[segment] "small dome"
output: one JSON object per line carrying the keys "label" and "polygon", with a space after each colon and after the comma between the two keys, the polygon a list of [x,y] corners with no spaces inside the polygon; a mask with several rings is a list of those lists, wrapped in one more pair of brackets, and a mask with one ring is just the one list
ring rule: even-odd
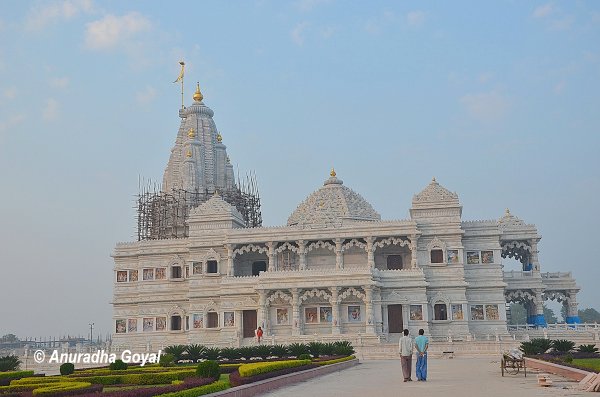
{"label": "small dome", "polygon": [[419,193],[413,196],[413,205],[419,203],[425,203],[448,202],[454,202],[458,203],[458,195],[455,193],[450,192],[450,191],[439,184],[434,177],[428,186]]}
{"label": "small dome", "polygon": [[292,226],[296,225],[301,226],[339,226],[345,221],[377,221],[382,218],[365,199],[351,189],[343,185],[343,181],[339,179],[335,176],[335,172],[332,171],[330,178],[324,182],[324,186],[314,192],[305,199],[288,218],[287,226]]}

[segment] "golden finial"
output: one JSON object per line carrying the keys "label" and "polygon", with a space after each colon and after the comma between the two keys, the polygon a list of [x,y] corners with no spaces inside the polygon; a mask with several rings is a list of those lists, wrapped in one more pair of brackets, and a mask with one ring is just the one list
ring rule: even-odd
{"label": "golden finial", "polygon": [[336,173],[333,167],[332,168],[330,174],[331,177],[336,177]]}
{"label": "golden finial", "polygon": [[190,128],[188,132],[188,137],[190,138],[194,138],[196,134],[195,133],[194,129],[192,128]]}
{"label": "golden finial", "polygon": [[219,143],[223,142],[222,141],[222,137],[220,133],[218,131],[217,136],[216,138]]}
{"label": "golden finial", "polygon": [[197,88],[193,96],[194,101],[199,102],[203,100],[203,96],[200,90],[199,83],[198,81],[197,86]]}
{"label": "golden finial", "polygon": [[192,153],[189,149],[186,154],[187,157],[192,157]]}

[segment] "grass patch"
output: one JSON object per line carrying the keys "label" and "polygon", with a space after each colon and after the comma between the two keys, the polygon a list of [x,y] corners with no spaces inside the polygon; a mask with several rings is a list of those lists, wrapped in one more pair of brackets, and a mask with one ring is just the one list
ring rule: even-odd
{"label": "grass patch", "polygon": [[573,359],[572,363],[578,366],[582,367],[587,368],[596,372],[600,372],[600,358],[587,358],[585,359]]}

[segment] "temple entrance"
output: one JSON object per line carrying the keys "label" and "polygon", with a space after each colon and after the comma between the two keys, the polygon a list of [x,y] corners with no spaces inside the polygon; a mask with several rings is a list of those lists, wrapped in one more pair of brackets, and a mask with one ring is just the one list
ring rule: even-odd
{"label": "temple entrance", "polygon": [[242,321],[243,327],[243,338],[253,338],[255,335],[255,331],[257,328],[257,310],[244,310],[242,316],[243,317]]}
{"label": "temple entrance", "polygon": [[388,305],[388,333],[402,333],[403,329],[402,306],[401,304],[396,304],[392,305]]}

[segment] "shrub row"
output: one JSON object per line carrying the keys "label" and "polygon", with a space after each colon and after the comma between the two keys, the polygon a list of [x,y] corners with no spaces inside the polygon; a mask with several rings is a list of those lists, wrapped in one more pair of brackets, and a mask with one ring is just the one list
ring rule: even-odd
{"label": "shrub row", "polygon": [[336,359],[332,360],[320,361],[315,361],[314,364],[321,366],[339,363],[340,362],[348,361],[357,358],[353,355],[351,356],[349,356]]}
{"label": "shrub row", "polygon": [[86,382],[76,382],[70,381],[68,382],[61,382],[51,383],[35,388],[32,392],[34,396],[44,396],[56,394],[62,392],[66,392],[84,389],[90,387],[92,383]]}
{"label": "shrub row", "polygon": [[34,372],[35,371],[11,371],[9,372],[0,372],[0,379],[18,379],[33,376]]}
{"label": "shrub row", "polygon": [[9,393],[31,392],[32,395],[47,396],[64,396],[92,392],[102,392],[102,385],[93,385],[89,382],[75,381],[67,379],[63,377],[36,377],[34,378],[26,378],[12,381],[10,386],[0,386],[0,395],[4,396]]}
{"label": "shrub row", "polygon": [[[542,354],[552,348],[556,353],[568,353],[575,350],[575,342],[567,340],[553,340],[542,338],[536,338],[529,341],[521,343],[520,350],[526,355],[537,355]],[[593,345],[580,345],[577,350],[578,352],[585,353],[597,353],[598,349]]]}
{"label": "shrub row", "polygon": [[144,373],[122,374],[113,375],[77,377],[76,379],[81,379],[95,384],[112,385],[122,384],[145,385],[150,385],[170,383],[175,380],[182,380],[189,377],[195,376],[196,372],[195,368],[177,371],[171,371],[160,373]]}
{"label": "shrub row", "polygon": [[228,389],[230,386],[229,382],[222,380],[217,381],[207,385],[188,389],[175,392],[167,393],[159,395],[159,397],[194,397],[209,394]]}
{"label": "shrub row", "polygon": [[212,383],[213,379],[207,379],[192,377],[194,378],[186,378],[182,384],[162,386],[146,387],[142,388],[108,391],[99,395],[97,394],[87,393],[77,396],[80,397],[152,397],[168,393],[180,391],[205,385]]}
{"label": "shrub row", "polygon": [[310,364],[312,360],[290,360],[286,361],[264,362],[257,363],[247,364],[241,365],[238,369],[240,376],[247,377],[278,370],[282,369],[289,368],[297,367]]}
{"label": "shrub row", "polygon": [[165,348],[165,352],[173,355],[175,362],[182,360],[190,360],[195,362],[201,359],[208,360],[235,360],[242,359],[249,360],[255,358],[265,359],[269,357],[284,358],[293,357],[297,357],[303,354],[309,354],[313,357],[337,355],[346,356],[353,354],[355,350],[349,341],[337,341],[332,343],[315,342],[311,342],[307,344],[299,343],[294,343],[287,345],[266,345],[246,346],[238,348],[224,348],[208,347],[200,345],[176,345]]}
{"label": "shrub row", "polygon": [[[141,366],[132,366],[125,370],[112,370],[105,368],[101,368],[81,370],[76,370],[70,377],[78,378],[79,377],[97,376],[110,375],[118,375],[151,373],[162,372],[177,371],[181,371],[184,366],[183,365],[175,367]],[[189,368],[195,368],[192,364]]]}
{"label": "shrub row", "polygon": [[267,379],[306,370],[311,368],[315,368],[318,366],[313,363],[299,367],[287,368],[270,372],[264,373],[258,375],[247,377],[241,377],[238,370],[235,371],[230,374],[229,379],[232,386],[237,386],[261,381]]}
{"label": "shrub row", "polygon": [[62,382],[75,381],[66,377],[55,376],[51,376],[47,377],[29,377],[18,379],[11,381],[10,385],[18,385],[41,384],[45,384],[58,382]]}

